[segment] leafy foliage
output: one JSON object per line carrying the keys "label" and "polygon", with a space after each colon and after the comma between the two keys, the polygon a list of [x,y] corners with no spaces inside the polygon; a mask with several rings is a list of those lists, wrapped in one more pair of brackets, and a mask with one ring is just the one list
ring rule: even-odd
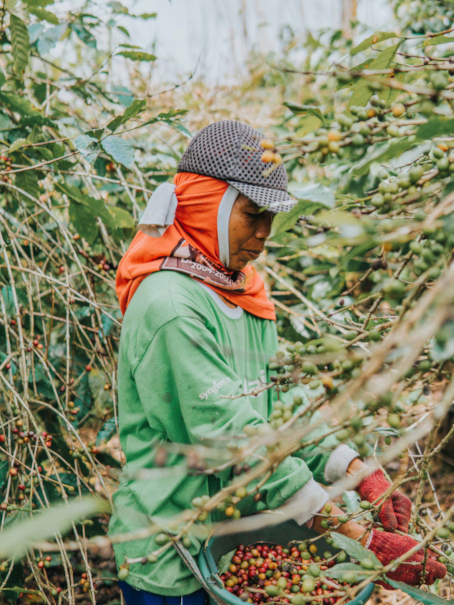
{"label": "leafy foliage", "polygon": [[[222,97],[225,115],[251,120],[244,107],[273,105],[267,129],[286,166],[297,203],[292,213],[276,216],[267,253],[259,262],[278,312],[279,351],[270,362],[270,387],[285,395],[298,385],[308,397],[308,407],[295,395],[288,405],[277,399],[266,433],[238,436],[241,446],[248,439],[248,448],[194,448],[153,444],[157,461],[152,473],[166,474],[165,462],[177,456],[195,472],[218,462],[235,467],[235,481],[220,495],[207,499],[199,516],[190,511],[189,527],[177,534],[184,539],[214,508],[240,515],[239,500],[273,470],[273,464],[298,451],[308,440],[317,448],[328,432],[333,446],[348,440],[364,458],[374,454],[383,465],[432,429],[444,416],[453,398],[450,389],[454,356],[452,249],[454,245],[452,67],[450,60],[452,38],[444,30],[454,14],[448,3],[397,1],[395,32],[367,32],[356,46],[338,30],[289,45],[282,70],[272,70],[262,57],[251,58],[249,82],[229,92],[238,100],[238,111]],[[1,43],[6,67],[0,75],[0,254],[0,399],[1,425],[0,482],[2,519],[0,577],[13,601],[19,584],[49,599],[58,588],[48,568],[69,570],[64,540],[76,545],[86,585],[65,582],[63,599],[96,599],[90,555],[81,537],[105,534],[106,514],[94,508],[78,511],[88,492],[110,502],[121,460],[117,430],[116,368],[121,319],[114,291],[115,270],[134,233],[141,212],[156,185],[171,179],[191,132],[219,117],[204,84],[193,82],[195,94],[154,95],[140,69],[157,57],[128,43],[105,51],[98,42],[113,33],[128,39],[127,19],[154,19],[156,14],[131,15],[120,2],[108,2],[103,21],[90,12],[90,1],[81,12],[54,15],[50,1],[6,3]],[[419,512],[435,449],[432,445],[398,480],[415,485],[414,509]],[[434,528],[447,530],[432,548],[443,546],[451,575],[450,529],[441,527],[443,520],[417,514],[412,521],[411,533],[425,535]],[[361,545],[331,530],[327,524],[327,539],[359,561],[366,558],[378,563]],[[345,516],[376,524],[378,506],[365,513],[353,492],[345,492]],[[378,577],[380,570],[360,571],[358,564],[342,563],[327,570],[327,576],[342,578],[346,571]],[[30,535],[55,544],[62,557],[44,561],[44,553],[29,541]],[[303,430],[320,411],[325,423],[315,435]],[[431,593],[404,588],[423,603],[436,603]],[[12,560],[13,528],[16,547],[26,554],[21,562]],[[52,508],[70,495],[76,498],[72,507]],[[291,46],[304,53],[304,61],[292,59]],[[145,554],[155,558],[172,544],[168,541],[159,551]],[[262,452],[272,452],[272,464]]]}

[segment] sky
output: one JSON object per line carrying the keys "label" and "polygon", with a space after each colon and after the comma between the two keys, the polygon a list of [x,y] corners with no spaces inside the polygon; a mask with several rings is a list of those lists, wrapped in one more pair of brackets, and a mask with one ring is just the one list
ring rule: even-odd
{"label": "sky", "polygon": [[[253,48],[262,52],[279,50],[281,33],[286,28],[291,28],[297,37],[304,37],[306,32],[329,27],[341,27],[341,0],[122,0],[132,13],[158,12],[158,19],[145,21],[124,18],[134,44],[141,45],[146,50],[152,50],[159,58],[161,73],[156,77],[169,81],[169,73],[178,78],[192,72],[197,64],[197,74],[212,84],[225,83],[241,74],[245,58]],[[387,0],[358,0],[358,19],[376,31],[389,24],[392,14]]]}

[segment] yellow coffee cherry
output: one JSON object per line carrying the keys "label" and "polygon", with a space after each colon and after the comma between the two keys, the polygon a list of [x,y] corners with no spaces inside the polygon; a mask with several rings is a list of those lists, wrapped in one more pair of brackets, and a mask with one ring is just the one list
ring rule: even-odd
{"label": "yellow coffee cherry", "polygon": [[270,150],[265,150],[267,151],[264,151],[261,157],[261,161],[265,163],[274,162],[274,158],[275,156],[274,152]]}
{"label": "yellow coffee cherry", "polygon": [[267,138],[265,138],[260,141],[260,145],[263,149],[268,150],[273,150],[275,147],[274,142],[271,140]]}
{"label": "yellow coffee cherry", "polygon": [[402,116],[405,112],[406,110],[405,106],[401,103],[396,103],[392,108],[392,115],[397,118]]}
{"label": "yellow coffee cherry", "polygon": [[342,137],[341,133],[339,131],[333,130],[329,132],[328,133],[328,140],[331,141],[340,141]]}

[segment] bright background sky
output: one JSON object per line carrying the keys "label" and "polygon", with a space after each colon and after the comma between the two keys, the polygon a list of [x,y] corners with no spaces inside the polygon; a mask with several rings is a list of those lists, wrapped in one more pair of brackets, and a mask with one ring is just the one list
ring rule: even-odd
{"label": "bright background sky", "polygon": [[[146,50],[153,49],[159,60],[159,73],[155,77],[169,81],[191,73],[199,59],[197,74],[204,77],[212,84],[225,83],[239,74],[245,58],[251,50],[278,51],[280,46],[280,37],[284,28],[290,27],[298,37],[304,37],[306,32],[329,27],[339,28],[341,23],[341,0],[122,0],[132,13],[158,12],[157,20],[142,21],[124,18],[124,23],[131,33],[131,43],[142,46]],[[375,30],[388,26],[393,17],[387,0],[358,0],[358,19]]]}

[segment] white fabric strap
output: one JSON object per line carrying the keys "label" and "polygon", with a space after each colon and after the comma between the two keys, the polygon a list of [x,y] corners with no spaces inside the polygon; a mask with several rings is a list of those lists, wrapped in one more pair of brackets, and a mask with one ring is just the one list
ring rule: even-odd
{"label": "white fabric strap", "polygon": [[139,229],[144,233],[152,237],[160,237],[166,231],[167,227],[173,224],[178,201],[175,192],[175,185],[168,183],[161,183],[153,193],[149,200],[146,208],[139,221]]}
{"label": "white fabric strap", "polygon": [[219,254],[219,258],[222,264],[226,268],[228,268],[230,260],[229,247],[229,224],[231,212],[234,204],[240,192],[230,185],[223,196],[218,209],[217,223]]}
{"label": "white fabric strap", "polygon": [[306,524],[314,515],[320,511],[329,499],[329,495],[312,477],[305,485],[276,510],[285,514],[290,518],[294,519],[299,526]]}
{"label": "white fabric strap", "polygon": [[[174,223],[175,215],[178,202],[175,192],[175,185],[168,183],[163,183],[157,187],[150,198],[146,208],[139,221],[139,230],[152,237],[161,237],[168,227]],[[231,212],[239,193],[234,187],[229,186],[223,196],[218,209],[217,222],[219,253],[219,258],[224,267],[228,268],[230,258],[229,251],[229,224]]]}
{"label": "white fabric strap", "polygon": [[341,444],[335,449],[334,449],[329,458],[325,467],[324,474],[326,481],[330,484],[339,480],[345,476],[351,462],[359,456],[358,452],[345,444]]}

